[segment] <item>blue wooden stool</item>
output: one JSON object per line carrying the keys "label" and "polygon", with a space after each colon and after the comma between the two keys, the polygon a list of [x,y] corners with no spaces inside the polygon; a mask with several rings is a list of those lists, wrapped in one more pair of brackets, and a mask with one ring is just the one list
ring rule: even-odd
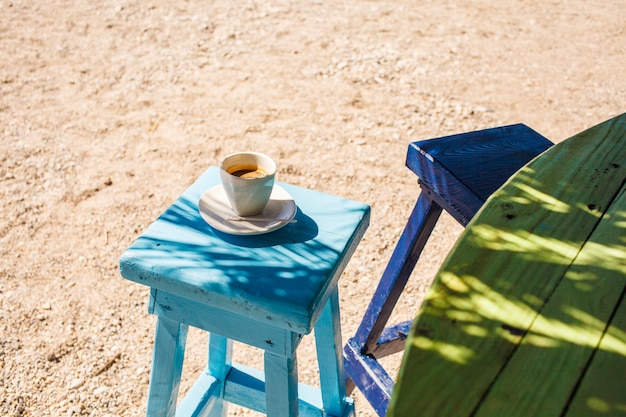
{"label": "blue wooden stool", "polygon": [[394,383],[378,359],[402,350],[412,320],[389,327],[385,327],[396,304],[443,209],[465,227],[489,196],[505,182],[509,177],[533,158],[551,146],[551,142],[523,124],[507,126],[411,143],[408,149],[406,164],[417,176],[422,190],[403,232],[354,337],[349,339],[344,348],[344,363],[346,372],[351,381],[348,385],[348,393],[356,385],[380,416],[385,415]]}
{"label": "blue wooden stool", "polygon": [[[148,312],[158,315],[147,409],[147,416],[226,416],[226,402],[235,403],[274,417],[303,416],[348,416],[354,413],[354,405],[345,392],[337,283],[341,274],[368,226],[370,209],[367,205],[286,184],[280,184],[294,199],[298,208],[296,222],[267,234],[244,236],[225,234],[210,227],[199,215],[198,202],[204,191],[219,183],[218,168],[211,167],[167,209],[132,245],[121,257],[120,265],[122,277],[152,287]],[[209,331],[208,365],[176,410],[176,404],[185,348],[186,333],[189,325]],[[296,350],[303,336],[314,329],[318,359],[321,390],[298,383]],[[264,372],[230,362],[233,339],[264,350]]]}

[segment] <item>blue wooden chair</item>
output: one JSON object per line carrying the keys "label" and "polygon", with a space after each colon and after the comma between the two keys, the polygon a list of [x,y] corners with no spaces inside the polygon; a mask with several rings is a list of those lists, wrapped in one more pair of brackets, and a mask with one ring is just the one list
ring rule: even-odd
{"label": "blue wooden chair", "polygon": [[344,367],[349,378],[347,391],[351,392],[356,386],[380,416],[385,416],[394,381],[377,360],[402,350],[412,320],[409,320],[386,328],[388,320],[399,298],[443,209],[465,227],[490,195],[513,174],[533,158],[553,145],[550,141],[523,124],[506,126],[411,143],[408,149],[406,164],[417,176],[422,190],[408,221],[354,337],[350,338],[344,348]]}

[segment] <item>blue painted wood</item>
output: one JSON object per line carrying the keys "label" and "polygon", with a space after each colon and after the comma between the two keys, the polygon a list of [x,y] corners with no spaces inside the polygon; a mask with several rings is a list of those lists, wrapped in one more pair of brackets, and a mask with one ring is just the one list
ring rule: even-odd
{"label": "blue painted wood", "polygon": [[149,312],[164,317],[204,330],[227,337],[281,356],[290,356],[294,355],[303,335],[272,326],[268,323],[249,319],[223,309],[219,309],[163,291],[152,289],[150,301]]}
{"label": "blue painted wood", "polygon": [[198,417],[227,417],[227,404],[224,400],[224,394],[226,379],[232,367],[232,340],[217,334],[209,333],[209,339],[208,343],[209,347],[208,366],[186,395],[181,403],[177,408],[177,415],[181,416]]}
{"label": "blue painted wood", "polygon": [[[489,196],[522,166],[552,145],[548,140],[523,124],[513,125],[416,142],[409,145],[406,164],[419,178],[422,191],[354,337],[349,339],[344,349],[344,360],[346,372],[352,382],[364,395],[380,416],[385,414],[391,395],[393,381],[377,359],[402,350],[408,329],[408,321],[389,328],[385,328],[395,305],[403,290],[442,211],[445,210],[463,225],[467,224]],[[349,392],[354,385],[348,384]]]}
{"label": "blue painted wood", "polygon": [[176,410],[176,415],[180,416],[197,417],[210,417],[212,412],[217,413],[218,417],[224,414],[220,414],[226,407],[222,407],[216,403],[220,399],[221,381],[211,375],[207,367],[201,374],[187,393],[181,403]]}
{"label": "blue painted wood", "polygon": [[524,124],[516,124],[410,143],[405,164],[419,177],[424,187],[430,189],[451,206],[445,209],[462,224],[466,225],[490,195],[497,189],[512,175],[532,159],[552,146],[552,142]]}
{"label": "blue painted wood", "polygon": [[420,255],[441,213],[441,208],[430,200],[424,195],[420,195],[412,212],[410,218],[386,267],[382,277],[355,336],[357,344],[368,347],[363,353],[370,354],[382,332],[392,310],[401,294]]}
{"label": "blue painted wood", "polygon": [[212,166],[158,219],[145,231],[121,257],[120,268],[123,277],[150,287],[163,290],[260,321],[265,321],[277,327],[306,334],[310,332],[328,297],[327,290],[335,284],[369,223],[370,209],[368,205],[286,184],[281,184],[294,198],[298,206],[297,223],[290,224],[275,232],[258,236],[231,236],[216,231],[209,227],[200,216],[197,209],[198,200],[205,190],[219,182],[218,169]]}
{"label": "blue painted wood", "polygon": [[[237,363],[233,363],[226,377],[224,397],[224,401],[242,406],[249,409],[263,414],[267,413],[265,397],[265,376],[263,371]],[[177,411],[177,415],[197,417],[189,412],[195,412],[197,403],[204,402],[203,413],[213,411],[212,407],[215,403],[216,397],[209,395],[217,390],[219,385],[207,367],[201,374],[187,394]],[[320,389],[299,382],[298,393],[299,417],[327,417],[323,404]],[[338,417],[349,417],[353,415],[354,405],[352,399],[348,398],[346,412]],[[184,403],[189,403],[190,408],[183,407]],[[203,416],[208,414],[197,414]]]}
{"label": "blue painted wood", "polygon": [[[264,414],[266,413],[265,400],[265,377],[262,371],[239,364],[234,364],[232,369],[227,378],[225,399],[230,402],[239,404],[245,407]],[[328,415],[324,411],[322,399],[320,390],[315,387],[300,383],[298,384],[299,402],[299,417],[324,417]],[[354,404],[351,398],[347,398],[348,405],[343,415],[335,417],[349,417],[353,415],[354,409]]]}
{"label": "blue painted wood", "polygon": [[174,417],[175,413],[183,362],[188,326],[160,316],[157,320],[155,339],[155,347],[153,353],[153,362],[150,381],[149,394],[147,406],[147,415],[151,417]]}
{"label": "blue painted wood", "polygon": [[209,348],[208,367],[210,374],[218,379],[219,383],[219,392],[215,392],[216,401],[207,417],[227,417],[227,405],[224,401],[225,382],[232,367],[232,340],[220,335],[213,333],[209,333]]}
{"label": "blue painted wood", "polygon": [[[369,223],[370,209],[367,205],[285,184],[281,184],[294,198],[298,207],[297,222],[272,233],[256,236],[233,236],[214,231],[198,214],[197,203],[204,191],[218,183],[218,169],[210,168],[147,229],[120,258],[120,269],[123,277],[151,287],[149,312],[158,316],[159,325],[155,342],[154,381],[151,385],[149,416],[161,416],[151,410],[164,409],[167,416],[173,416],[184,351],[184,336],[188,324],[210,332],[209,364],[180,405],[178,411],[185,416],[223,417],[226,413],[226,402],[232,401],[275,417],[294,417],[303,409],[306,416],[324,416],[347,417],[354,414],[353,402],[345,396],[345,378],[341,364],[341,339],[337,282]],[[296,350],[303,336],[315,328],[322,390],[298,384]],[[265,377],[261,380],[245,376],[231,364],[232,339],[263,349],[265,357]],[[313,403],[312,391],[318,394]]]}
{"label": "blue painted wood", "polygon": [[384,416],[391,397],[394,382],[381,364],[374,356],[362,354],[361,350],[361,346],[356,344],[354,339],[349,339],[344,348],[344,364],[346,372],[375,411],[380,416]]}
{"label": "blue painted wood", "polygon": [[329,415],[340,416],[345,414],[345,408],[350,405],[346,400],[346,379],[343,365],[341,327],[339,309],[339,301],[338,290],[334,289],[315,327],[314,332],[315,336],[324,409]]}
{"label": "blue painted wood", "polygon": [[287,357],[277,356],[265,351],[264,360],[264,366],[266,383],[265,386],[265,397],[267,416],[298,416],[298,400],[297,361],[296,357]]}
{"label": "blue painted wood", "polygon": [[[378,340],[383,332],[395,305],[400,296],[423,249],[442,211],[440,207],[429,199],[427,194],[421,194],[418,199],[407,224],[393,253],[354,337],[350,338],[344,349],[344,363],[346,372],[352,382],[364,395],[370,404],[380,415],[384,414],[391,396],[393,382],[374,355],[378,348]],[[400,343],[393,344],[394,339],[390,339],[387,348],[395,348],[399,350],[382,352],[386,354],[394,353],[404,348]]]}
{"label": "blue painted wood", "polygon": [[376,344],[376,348],[374,349],[373,354],[376,357],[384,357],[394,353],[400,352],[404,347],[404,343],[408,335],[412,322],[410,319],[397,324],[390,327],[386,327],[381,334]]}

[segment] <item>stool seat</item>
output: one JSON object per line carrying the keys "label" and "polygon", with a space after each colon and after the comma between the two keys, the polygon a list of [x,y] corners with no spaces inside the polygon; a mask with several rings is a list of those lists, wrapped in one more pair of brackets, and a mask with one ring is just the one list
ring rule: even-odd
{"label": "stool seat", "polygon": [[381,417],[386,413],[394,382],[378,359],[403,350],[405,340],[412,322],[408,320],[386,328],[388,320],[443,210],[445,210],[463,226],[467,224],[493,192],[499,188],[508,178],[533,158],[550,147],[553,143],[523,124],[517,124],[410,143],[408,148],[406,166],[418,176],[421,192],[354,337],[349,339],[344,348],[344,362],[346,372],[351,381],[348,385],[348,393],[356,386]]}
{"label": "stool seat", "polygon": [[[201,415],[200,410],[210,416],[225,415],[224,401],[231,401],[273,416],[318,415],[346,416],[353,412],[353,406],[345,394],[345,378],[341,361],[341,341],[337,281],[368,226],[370,209],[368,205],[287,184],[279,183],[294,199],[297,205],[296,222],[270,233],[251,236],[225,234],[210,227],[202,218],[198,210],[198,202],[205,191],[219,184],[219,169],[212,166],[202,175],[141,235],[120,258],[120,270],[123,278],[151,287],[149,312],[158,316],[147,415],[152,416],[174,416],[184,352],[187,326],[197,327],[210,332],[208,368],[180,406],[177,415]],[[296,351],[301,338],[314,328],[320,368],[321,393],[308,399],[297,395],[308,391],[297,383]],[[265,350],[265,372],[258,373],[230,362],[232,339]]]}

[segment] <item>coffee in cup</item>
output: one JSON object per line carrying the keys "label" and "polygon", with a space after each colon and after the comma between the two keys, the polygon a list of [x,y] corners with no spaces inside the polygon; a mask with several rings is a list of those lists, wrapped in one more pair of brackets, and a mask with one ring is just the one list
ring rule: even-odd
{"label": "coffee in cup", "polygon": [[235,213],[241,216],[251,216],[261,213],[269,200],[274,184],[276,168],[276,164],[271,158],[264,154],[256,152],[240,152],[226,156],[220,163],[220,175],[226,195]]}
{"label": "coffee in cup", "polygon": [[232,175],[242,178],[261,178],[267,176],[267,172],[261,167],[256,166],[254,167],[247,167],[243,168],[235,167],[228,171]]}

